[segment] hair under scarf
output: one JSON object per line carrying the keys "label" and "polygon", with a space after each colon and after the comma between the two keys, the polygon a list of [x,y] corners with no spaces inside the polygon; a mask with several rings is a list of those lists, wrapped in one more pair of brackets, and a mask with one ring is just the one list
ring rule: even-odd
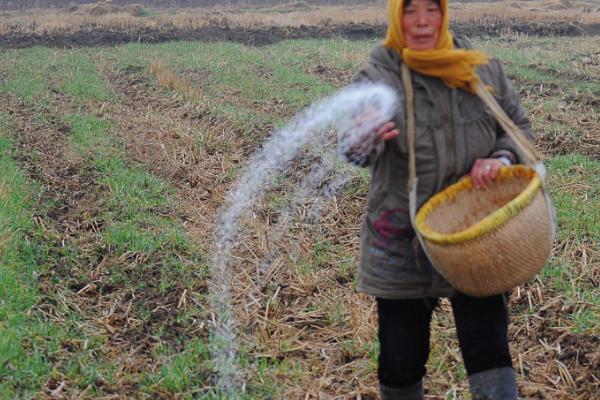
{"label": "hair under scarf", "polygon": [[452,36],[449,30],[449,21],[447,0],[440,0],[439,5],[442,12],[442,22],[438,39],[435,49],[420,51],[409,49],[406,45],[402,27],[402,21],[404,9],[403,0],[388,0],[388,26],[387,35],[384,43],[386,47],[393,49],[401,55],[403,61],[413,70],[424,75],[440,78],[450,88],[460,88],[474,94],[476,92],[479,79],[476,73],[477,65],[486,64],[489,58],[484,52],[477,50],[454,49]]}

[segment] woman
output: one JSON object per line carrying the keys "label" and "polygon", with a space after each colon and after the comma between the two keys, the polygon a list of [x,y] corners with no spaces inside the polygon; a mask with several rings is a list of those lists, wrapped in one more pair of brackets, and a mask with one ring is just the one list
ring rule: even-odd
{"label": "woman", "polygon": [[368,62],[358,75],[358,81],[383,82],[396,89],[401,101],[396,117],[376,130],[377,144],[365,154],[347,154],[350,161],[362,165],[371,164],[372,172],[367,211],[361,235],[361,261],[359,271],[359,290],[375,296],[378,304],[380,352],[378,372],[382,399],[423,399],[422,381],[429,352],[430,319],[440,297],[450,297],[460,345],[474,399],[517,399],[517,389],[507,339],[508,316],[505,296],[499,295],[486,298],[473,298],[455,291],[431,266],[415,238],[408,211],[408,150],[405,129],[406,124],[404,87],[401,76],[401,63],[410,67],[414,98],[416,164],[419,180],[418,205],[466,174],[470,174],[476,188],[484,187],[493,181],[501,166],[520,161],[515,146],[474,93],[480,79],[490,88],[507,114],[531,138],[531,125],[520,103],[517,93],[506,77],[498,61],[487,57],[485,53],[471,49],[469,43],[452,37],[448,30],[447,0],[389,0],[388,13],[389,26],[385,42],[372,50]]}

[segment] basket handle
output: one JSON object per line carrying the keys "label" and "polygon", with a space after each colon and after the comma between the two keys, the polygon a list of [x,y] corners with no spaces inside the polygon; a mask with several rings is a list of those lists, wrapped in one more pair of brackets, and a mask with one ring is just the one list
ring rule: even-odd
{"label": "basket handle", "polygon": [[552,243],[556,239],[557,219],[556,211],[546,188],[546,170],[536,151],[534,145],[530,142],[522,131],[504,111],[495,98],[480,80],[477,89],[477,95],[488,107],[500,125],[517,146],[526,165],[532,167],[540,177],[542,181],[542,192],[550,214],[552,238]]}
{"label": "basket handle", "polygon": [[414,228],[416,237],[420,244],[420,246],[435,269],[441,271],[433,262],[423,237],[416,228],[417,194],[418,178],[416,174],[415,138],[414,125],[414,93],[412,84],[410,71],[407,65],[402,62],[401,69],[401,73],[404,86],[406,101],[406,115],[407,121],[406,128],[409,162],[409,177],[408,181],[409,213],[411,224]]}
{"label": "basket handle", "polygon": [[526,164],[533,167],[541,163],[534,146],[526,137],[522,131],[504,111],[495,98],[485,86],[483,82],[480,80],[477,87],[477,95],[490,110],[492,114],[504,130],[517,146]]}
{"label": "basket handle", "polygon": [[409,168],[408,191],[410,192],[416,180],[416,159],[414,146],[415,142],[414,121],[414,94],[409,67],[404,63],[401,64],[401,73],[404,86],[406,101],[406,117],[407,121],[406,128],[409,163]]}

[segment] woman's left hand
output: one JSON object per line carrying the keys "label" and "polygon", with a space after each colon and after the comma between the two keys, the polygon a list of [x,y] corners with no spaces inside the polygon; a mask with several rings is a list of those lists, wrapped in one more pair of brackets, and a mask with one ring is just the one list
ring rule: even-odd
{"label": "woman's left hand", "polygon": [[484,159],[476,159],[474,164],[471,170],[470,175],[472,179],[474,187],[478,189],[484,188],[494,181],[500,169],[503,165],[501,161],[495,158],[486,158]]}

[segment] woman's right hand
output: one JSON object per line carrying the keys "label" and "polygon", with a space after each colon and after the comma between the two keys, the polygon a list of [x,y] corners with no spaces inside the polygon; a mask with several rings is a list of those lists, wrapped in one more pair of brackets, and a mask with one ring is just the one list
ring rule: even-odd
{"label": "woman's right hand", "polygon": [[400,134],[399,130],[396,127],[394,121],[389,121],[381,126],[376,132],[376,143],[381,141],[385,141],[390,140],[396,137]]}
{"label": "woman's right hand", "polygon": [[[352,163],[359,166],[365,166],[370,162],[373,150],[380,142],[390,140],[401,134],[397,128],[394,121],[389,121],[374,129],[372,128],[357,136],[353,141],[343,152],[347,160]],[[369,125],[369,121],[373,121],[373,111],[367,110],[356,122],[356,126],[359,130],[364,128]]]}
{"label": "woman's right hand", "polygon": [[399,131],[392,120],[388,122],[383,124],[369,135],[371,139],[367,139],[361,142],[358,142],[348,148],[345,152],[345,156],[348,161],[359,166],[365,166],[371,161],[372,153],[375,146],[382,141],[387,141],[392,139],[399,135]]}
{"label": "woman's right hand", "polygon": [[346,159],[353,164],[360,166],[364,166],[369,163],[372,155],[373,148],[382,141],[387,141],[392,139],[399,135],[400,133],[393,121],[388,122],[383,124],[372,133],[371,138],[361,142],[358,142],[351,146],[345,153]]}

